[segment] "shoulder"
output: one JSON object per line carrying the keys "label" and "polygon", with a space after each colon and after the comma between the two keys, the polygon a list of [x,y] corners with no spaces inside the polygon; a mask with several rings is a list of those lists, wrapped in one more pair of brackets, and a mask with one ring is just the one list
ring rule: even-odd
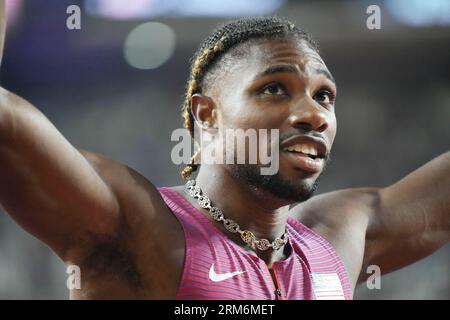
{"label": "shoulder", "polygon": [[158,190],[148,179],[138,172],[125,164],[115,161],[103,155],[83,150],[79,150],[82,155],[86,158],[96,172],[111,189],[117,197],[122,208],[126,208],[130,202],[134,203],[138,200],[138,204],[143,201],[142,197],[145,197],[145,200],[150,200],[151,203],[162,203],[163,201]]}
{"label": "shoulder", "polygon": [[365,249],[366,234],[372,215],[376,212],[379,200],[379,189],[375,188],[357,188],[353,189],[347,189],[321,194],[313,197],[307,201],[299,204],[291,208],[291,216],[295,219],[314,231],[330,243],[342,260],[348,272],[351,281],[354,287],[358,280],[362,265]]}
{"label": "shoulder", "polygon": [[349,224],[356,218],[367,221],[379,205],[379,188],[361,188],[345,189],[326,193],[315,196],[304,202],[293,206],[290,211],[292,216],[309,227],[316,227],[319,225],[325,225],[330,228],[336,228],[343,227]]}
{"label": "shoulder", "polygon": [[102,178],[116,196],[120,206],[120,226],[118,232],[127,231],[126,236],[128,239],[138,237],[148,236],[156,226],[163,228],[168,225],[172,227],[174,223],[173,218],[168,209],[159,191],[148,179],[138,172],[126,165],[99,154],[82,150],[79,150],[90,163],[99,176]]}
{"label": "shoulder", "polygon": [[127,185],[131,181],[136,182],[130,187],[136,186],[136,184],[143,186],[152,187],[152,184],[146,178],[136,171],[128,166],[124,164],[117,161],[111,159],[104,155],[84,150],[78,150],[87,160],[95,170],[101,177],[103,179],[111,184],[111,186],[120,188],[123,185]]}
{"label": "shoulder", "polygon": [[132,257],[131,261],[136,265],[136,269],[140,271],[144,278],[152,278],[155,274],[162,273],[158,269],[164,264],[172,266],[165,269],[178,271],[182,258],[178,252],[183,252],[184,244],[183,230],[176,218],[170,211],[157,188],[146,178],[140,173],[125,165],[110,159],[102,155],[86,151],[80,150],[96,171],[117,196],[121,207],[120,225],[116,234],[106,239],[102,239],[89,244],[90,252],[96,252],[101,251],[105,248],[113,248],[124,256],[121,252],[126,253]]}

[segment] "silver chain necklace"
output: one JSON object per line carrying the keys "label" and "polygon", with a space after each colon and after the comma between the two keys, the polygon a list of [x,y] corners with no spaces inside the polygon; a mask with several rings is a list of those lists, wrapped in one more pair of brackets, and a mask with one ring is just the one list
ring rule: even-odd
{"label": "silver chain necklace", "polygon": [[287,243],[288,239],[288,235],[287,231],[280,237],[271,242],[265,238],[257,239],[251,231],[247,230],[241,230],[239,225],[234,221],[230,219],[226,219],[223,214],[223,211],[212,205],[211,200],[207,196],[202,194],[202,189],[198,186],[196,186],[196,180],[190,180],[185,184],[189,195],[197,200],[200,207],[209,210],[209,214],[215,221],[222,222],[225,228],[232,233],[239,233],[244,242],[254,248],[264,251],[270,248],[277,250]]}

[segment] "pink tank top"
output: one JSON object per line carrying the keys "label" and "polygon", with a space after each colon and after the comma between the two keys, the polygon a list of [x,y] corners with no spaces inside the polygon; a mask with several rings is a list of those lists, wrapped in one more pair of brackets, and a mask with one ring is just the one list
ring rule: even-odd
{"label": "pink tank top", "polygon": [[177,293],[176,299],[193,300],[219,299],[224,300],[234,299],[247,300],[287,299],[291,300],[310,299],[352,299],[352,289],[342,262],[333,248],[325,239],[293,218],[289,216],[287,227],[291,252],[287,259],[273,263],[273,272],[276,280],[275,284],[265,262],[258,257],[247,253],[245,249],[230,240],[223,232],[216,228],[206,216],[194,207],[176,191],[166,188],[160,188],[159,191],[168,207],[182,225],[185,239],[185,251],[184,264],[181,281]]}

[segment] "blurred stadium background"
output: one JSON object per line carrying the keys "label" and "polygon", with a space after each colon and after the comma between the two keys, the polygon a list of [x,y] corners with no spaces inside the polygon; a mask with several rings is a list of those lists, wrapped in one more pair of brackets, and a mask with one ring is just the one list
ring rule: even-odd
{"label": "blurred stadium background", "polygon": [[[450,1],[442,0],[414,1],[396,0],[374,1],[324,1],[242,0],[224,1],[202,0],[85,0],[32,1],[8,0],[9,24],[1,76],[2,86],[26,98],[38,107],[75,146],[104,154],[136,169],[158,186],[180,185],[179,168],[171,163],[170,152],[175,143],[170,141],[171,131],[182,126],[180,110],[190,57],[200,42],[220,22],[234,17],[275,14],[289,18],[311,33],[319,43],[324,59],[337,80],[339,92],[337,102],[338,134],[333,150],[333,160],[321,181],[318,193],[342,188],[364,186],[384,186],[394,182],[450,147]],[[48,248],[16,226],[6,214],[0,214],[0,299],[67,299],[65,266]],[[422,261],[382,278],[380,290],[369,290],[363,285],[357,288],[355,299],[450,299],[450,245]],[[381,7],[381,30],[366,29],[366,7],[375,3]],[[67,7],[74,3],[82,8],[81,30],[66,29]]]}

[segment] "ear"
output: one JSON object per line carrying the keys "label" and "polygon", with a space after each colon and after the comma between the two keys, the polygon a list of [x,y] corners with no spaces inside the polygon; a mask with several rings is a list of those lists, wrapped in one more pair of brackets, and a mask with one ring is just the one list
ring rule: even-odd
{"label": "ear", "polygon": [[195,121],[201,128],[203,124],[207,122],[210,128],[216,127],[216,116],[217,112],[215,103],[210,97],[203,95],[199,93],[195,93],[191,98],[191,111]]}

